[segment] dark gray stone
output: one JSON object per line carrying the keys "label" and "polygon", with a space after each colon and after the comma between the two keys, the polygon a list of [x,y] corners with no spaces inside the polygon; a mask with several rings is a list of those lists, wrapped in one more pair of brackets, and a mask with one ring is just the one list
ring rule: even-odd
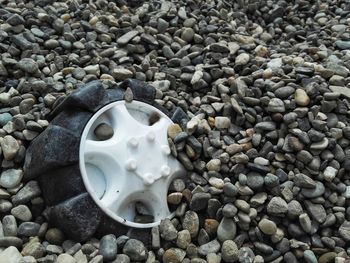
{"label": "dark gray stone", "polygon": [[0,237],[0,247],[5,247],[14,246],[21,249],[23,242],[20,238],[17,237],[7,236],[5,237]]}
{"label": "dark gray stone", "polygon": [[23,223],[19,225],[18,230],[18,235],[21,236],[32,237],[37,236],[40,228],[40,226],[38,223],[32,222],[23,222]]}
{"label": "dark gray stone", "polygon": [[30,181],[12,197],[12,202],[14,205],[25,204],[31,200],[32,199],[39,196],[41,194],[41,190],[37,181]]}
{"label": "dark gray stone", "polygon": [[307,200],[307,201],[304,202],[305,207],[309,215],[316,221],[321,224],[322,223],[326,220],[326,216],[327,216],[325,208],[320,204],[315,204]]}
{"label": "dark gray stone", "polygon": [[148,255],[147,250],[143,243],[141,241],[134,239],[129,239],[126,243],[123,248],[123,253],[129,256],[132,261],[142,261],[146,259]]}
{"label": "dark gray stone", "polygon": [[316,182],[316,187],[312,189],[303,188],[301,191],[301,194],[307,198],[314,198],[319,197],[323,195],[325,191],[325,188],[322,182]]}
{"label": "dark gray stone", "polygon": [[247,184],[252,190],[256,190],[261,188],[264,184],[264,177],[258,173],[255,172],[251,172],[247,174]]}
{"label": "dark gray stone", "polygon": [[99,252],[103,257],[104,260],[107,261],[111,261],[115,259],[117,255],[117,240],[115,236],[116,235],[111,234],[103,237],[100,241]]}
{"label": "dark gray stone", "polygon": [[339,229],[339,233],[340,235],[344,240],[349,242],[350,240],[350,223],[349,221],[345,221],[340,227]]}
{"label": "dark gray stone", "polygon": [[194,211],[199,211],[206,208],[209,200],[211,196],[209,193],[195,193],[192,197],[190,204],[190,209]]}

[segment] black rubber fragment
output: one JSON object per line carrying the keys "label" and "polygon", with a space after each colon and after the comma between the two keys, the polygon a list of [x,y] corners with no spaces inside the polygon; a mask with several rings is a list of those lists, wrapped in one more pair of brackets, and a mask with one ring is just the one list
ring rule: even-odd
{"label": "black rubber fragment", "polygon": [[117,88],[113,89],[110,89],[106,90],[107,95],[108,99],[108,100],[107,104],[114,101],[118,101],[123,100],[124,96],[124,90]]}
{"label": "black rubber fragment", "polygon": [[94,114],[86,111],[76,110],[75,111],[71,110],[66,110],[64,111],[63,111],[59,114],[52,120],[50,124],[52,125],[59,126],[63,128],[67,129],[74,133],[77,137],[80,137],[87,123],[93,115]]}
{"label": "black rubber fragment", "polygon": [[118,87],[124,90],[125,90],[129,87],[132,90],[133,94],[135,100],[137,100],[148,103],[152,105],[156,95],[156,91],[154,87],[142,81],[134,79],[127,79],[122,82]]}
{"label": "black rubber fragment", "polygon": [[92,81],[80,87],[74,91],[68,96],[55,108],[53,110],[49,117],[51,119],[61,112],[65,110],[69,110],[80,109],[91,112],[94,112],[102,106],[100,105],[104,105],[108,103],[108,98],[104,89],[101,82],[96,80],[97,81]]}
{"label": "black rubber fragment", "polygon": [[84,193],[57,205],[50,208],[47,213],[48,219],[52,224],[60,228],[65,234],[68,237],[79,242],[83,242],[90,238],[95,232],[101,221],[102,217],[102,212],[97,206],[88,193]]}
{"label": "black rubber fragment", "polygon": [[24,179],[27,180],[32,179],[44,173],[54,169],[73,164],[78,162],[79,158],[79,149],[80,137],[71,131],[62,127],[51,125],[35,139],[32,142],[28,148],[26,154],[24,166]]}
{"label": "black rubber fragment", "polygon": [[128,237],[132,239],[136,239],[142,241],[146,247],[151,247],[152,243],[152,241],[151,228],[130,228],[127,234]]}
{"label": "black rubber fragment", "polygon": [[111,233],[117,236],[124,235],[126,234],[129,228],[130,227],[124,226],[126,225],[121,224],[103,213],[102,220],[101,218],[100,224],[97,229],[94,235],[94,236],[99,237],[103,237],[104,235],[111,234]]}
{"label": "black rubber fragment", "polygon": [[78,195],[86,192],[83,180],[80,173],[79,164],[75,164],[54,170],[43,174],[39,177],[39,181],[42,191],[43,195],[46,205],[50,206],[59,204],[59,203]]}

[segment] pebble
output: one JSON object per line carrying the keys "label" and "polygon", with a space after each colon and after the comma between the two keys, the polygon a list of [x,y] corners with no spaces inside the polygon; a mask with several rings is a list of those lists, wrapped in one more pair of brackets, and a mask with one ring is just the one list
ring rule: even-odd
{"label": "pebble", "polygon": [[15,26],[20,25],[24,23],[25,23],[25,21],[22,16],[21,16],[17,14],[13,14],[5,21],[12,26]]}
{"label": "pebble", "polygon": [[312,223],[308,215],[309,214],[304,213],[299,215],[299,222],[302,228],[306,233],[310,233],[312,229]]}
{"label": "pebble", "polygon": [[117,68],[113,70],[112,75],[115,79],[121,81],[132,77],[133,76],[133,72],[127,69],[123,68]]}
{"label": "pebble", "polygon": [[235,64],[238,65],[245,65],[249,62],[250,58],[249,54],[245,53],[241,53],[243,54],[238,55],[235,60]]}
{"label": "pebble", "polygon": [[195,34],[194,30],[191,28],[186,28],[188,27],[184,28],[181,34],[181,39],[187,42],[188,43],[192,42],[193,39]]}
{"label": "pebble", "polygon": [[65,254],[60,254],[57,258],[57,263],[77,263],[77,262],[74,257],[70,256],[72,255],[67,254],[63,253]]}
{"label": "pebble", "polygon": [[172,193],[168,195],[167,200],[167,201],[169,204],[178,205],[180,204],[183,196],[183,194],[178,192],[174,192],[176,193]]}
{"label": "pebble", "polygon": [[39,242],[37,238],[32,238],[23,248],[21,252],[22,255],[25,256],[32,256],[37,259],[45,255],[45,247]]}
{"label": "pebble", "polygon": [[235,221],[234,223],[233,219],[223,217],[218,227],[217,232],[217,238],[222,242],[223,242],[227,240],[233,240],[236,236],[237,227]]}
{"label": "pebble", "polygon": [[12,120],[12,115],[10,113],[4,112],[6,113],[1,113],[0,116],[0,127],[1,127],[5,126],[8,122]]}
{"label": "pebble", "polygon": [[336,46],[340,49],[343,50],[349,50],[350,48],[350,41],[336,40],[338,41],[335,41]]}
{"label": "pebble", "polygon": [[21,253],[17,250],[17,248],[13,246],[10,246],[1,252],[0,253],[0,263],[19,263],[22,258],[22,257]]}
{"label": "pebble", "polygon": [[52,228],[48,229],[45,235],[45,238],[49,243],[57,245],[61,245],[63,243],[64,239],[64,235],[62,231],[56,228]]}
{"label": "pebble", "polygon": [[169,137],[174,140],[177,135],[181,132],[182,132],[182,131],[181,127],[177,124],[170,124],[167,130],[168,137]]}
{"label": "pebble", "polygon": [[254,172],[251,172],[247,174],[247,187],[248,185],[251,189],[256,190],[260,189],[264,184],[264,177],[262,176],[258,173]]}
{"label": "pebble", "polygon": [[239,251],[237,246],[235,242],[231,240],[227,240],[223,242],[221,250],[221,255],[224,262],[234,262],[238,260]]}
{"label": "pebble", "polygon": [[115,260],[115,262],[126,263],[130,263],[130,259],[127,255],[123,254],[118,254]]}
{"label": "pebble", "polygon": [[318,261],[313,251],[309,250],[305,250],[303,254],[303,256],[306,262],[309,263],[318,263]]}
{"label": "pebble", "polygon": [[95,128],[94,133],[97,139],[102,141],[110,139],[114,135],[114,131],[112,127],[109,124],[105,123],[101,123]]}
{"label": "pebble", "polygon": [[319,257],[318,262],[321,263],[329,263],[334,262],[334,260],[337,254],[334,252],[329,252],[325,253]]}
{"label": "pebble", "polygon": [[304,188],[310,188],[312,189],[316,187],[316,183],[313,179],[306,175],[301,173],[299,173],[295,175],[294,182],[297,186]]}
{"label": "pebble", "polygon": [[5,236],[17,236],[17,223],[15,217],[12,215],[5,215],[2,220],[3,227],[3,231]]}
{"label": "pebble", "polygon": [[98,255],[94,257],[88,262],[91,263],[102,263],[103,261],[103,256],[102,255]]}
{"label": "pebble", "polygon": [[6,135],[0,142],[1,148],[5,159],[8,160],[13,160],[16,155],[20,147],[17,141],[10,135]]}
{"label": "pebble", "polygon": [[270,201],[267,206],[267,213],[272,215],[279,216],[283,216],[288,210],[288,205],[285,200],[284,200],[280,197],[273,197]]}
{"label": "pebble", "polygon": [[20,224],[18,228],[18,235],[22,236],[33,237],[38,235],[40,228],[40,224],[33,222],[24,222]]}
{"label": "pebble", "polygon": [[50,254],[62,254],[63,252],[63,248],[60,247],[55,245],[47,245],[46,250],[47,253]]}
{"label": "pebble", "polygon": [[117,39],[117,43],[120,45],[124,45],[128,44],[131,40],[139,34],[139,32],[135,30],[132,30],[128,32],[123,35]]}
{"label": "pebble", "polygon": [[6,236],[4,237],[0,237],[0,246],[3,247],[8,247],[13,246],[19,249],[20,248],[22,247],[23,243],[23,242],[20,238],[13,236]]}
{"label": "pebble", "polygon": [[162,258],[164,263],[179,263],[183,262],[184,259],[186,255],[186,253],[184,250],[177,248],[171,248],[167,250],[164,253]]}
{"label": "pebble", "polygon": [[36,73],[38,70],[38,64],[33,59],[29,58],[24,58],[20,60],[17,65],[20,69],[27,73]]}
{"label": "pebble", "polygon": [[171,222],[170,219],[166,218],[166,219],[161,220],[161,222],[159,226],[160,234],[162,238],[168,241],[176,240],[178,232],[174,226]]}
{"label": "pebble", "polygon": [[338,170],[330,166],[326,167],[326,168],[323,173],[324,177],[325,180],[329,182],[333,181],[333,180],[336,176],[338,172]]}
{"label": "pebble", "polygon": [[282,67],[282,63],[283,63],[281,58],[273,58],[275,59],[271,59],[267,64],[267,68],[274,69],[272,70],[277,69],[278,69]]}
{"label": "pebble", "polygon": [[207,262],[210,263],[220,263],[221,261],[221,256],[215,253],[209,253],[206,258]]}
{"label": "pebble", "polygon": [[224,186],[224,181],[222,179],[214,177],[211,177],[208,182],[209,182],[209,184],[219,189],[222,189]]}
{"label": "pebble", "polygon": [[321,224],[322,223],[326,220],[326,212],[324,207],[320,204],[315,204],[310,201],[305,201],[304,204],[307,211],[310,216],[316,221]]}
{"label": "pebble", "polygon": [[[13,206],[13,204],[7,200],[1,199],[0,202],[0,212],[5,213],[11,210]],[[7,198],[9,194],[7,192],[7,196],[6,194]]]}
{"label": "pebble", "polygon": [[300,106],[306,106],[310,103],[310,99],[306,92],[304,91],[306,90],[300,89],[296,89],[295,94],[295,99],[296,103]]}
{"label": "pebble", "polygon": [[275,112],[280,113],[286,112],[285,111],[285,106],[282,100],[278,98],[273,98],[269,101],[268,108],[267,106],[268,111],[275,113]]}
{"label": "pebble", "polygon": [[218,129],[228,129],[230,127],[231,123],[230,119],[227,117],[215,117],[215,127]]}
{"label": "pebble", "polygon": [[339,234],[344,240],[348,242],[349,240],[350,242],[350,221],[344,221],[340,227],[339,228]]}
{"label": "pebble", "polygon": [[30,221],[32,218],[32,214],[29,208],[25,205],[20,205],[11,209],[11,214],[17,218],[18,219],[25,222],[28,221]]}
{"label": "pebble", "polygon": [[116,235],[111,234],[103,237],[102,237],[100,241],[99,252],[103,257],[104,260],[107,261],[113,261],[117,256],[117,240],[115,236]]}
{"label": "pebble", "polygon": [[190,209],[195,212],[200,211],[206,208],[209,200],[211,196],[209,193],[205,193],[199,192],[201,193],[195,193],[192,197],[191,201],[190,202]]}
{"label": "pebble", "polygon": [[19,169],[10,169],[3,171],[0,176],[0,184],[2,187],[9,188],[13,188],[20,184],[21,181],[23,176],[23,171]]}
{"label": "pebble", "polygon": [[184,230],[188,230],[192,238],[196,237],[198,233],[199,229],[199,218],[196,212],[191,211],[187,211],[185,214],[183,221],[182,226]]}
{"label": "pebble", "polygon": [[177,237],[176,244],[179,248],[184,249],[188,248],[187,247],[191,242],[191,236],[190,232],[186,229],[179,231]]}
{"label": "pebble", "polygon": [[217,253],[220,249],[220,242],[219,244],[218,240],[215,239],[207,243],[200,246],[198,250],[198,253],[201,255],[205,256],[209,254],[210,253]]}
{"label": "pebble", "polygon": [[31,199],[40,195],[41,193],[41,191],[37,181],[30,181],[14,195],[12,199],[12,203],[16,205],[20,204],[24,204],[31,200]]}
{"label": "pebble", "polygon": [[129,258],[133,261],[139,261],[146,260],[147,258],[148,252],[146,248],[142,242],[138,240],[134,239],[129,239],[125,244],[123,248],[123,253],[129,256]]}
{"label": "pebble", "polygon": [[221,163],[220,159],[211,159],[206,165],[207,170],[210,171],[214,171],[219,172],[221,168]]}
{"label": "pebble", "polygon": [[269,235],[273,235],[275,234],[277,230],[277,226],[276,225],[273,221],[266,219],[262,219],[259,223],[258,225],[260,229],[264,234]]}
{"label": "pebble", "polygon": [[325,191],[325,187],[324,187],[323,183],[319,182],[316,182],[316,187],[312,189],[308,189],[304,188],[301,190],[302,195],[306,197],[307,198],[314,198],[319,197],[323,195]]}

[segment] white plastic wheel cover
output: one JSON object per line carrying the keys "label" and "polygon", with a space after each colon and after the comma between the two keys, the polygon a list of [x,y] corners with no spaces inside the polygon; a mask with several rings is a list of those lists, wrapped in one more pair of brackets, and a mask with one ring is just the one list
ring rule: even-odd
{"label": "white plastic wheel cover", "polygon": [[[85,127],[81,137],[79,157],[80,169],[86,189],[98,206],[109,216],[115,220],[130,227],[147,228],[159,225],[161,219],[174,217],[174,213],[170,212],[167,202],[167,195],[169,186],[173,179],[185,175],[185,170],[178,160],[171,155],[167,139],[167,128],[173,122],[163,112],[148,104],[137,101],[128,102],[118,101],[107,105],[94,114]],[[135,202],[142,202],[154,219],[153,223],[139,223],[134,221],[135,213]],[[102,141],[97,139],[94,132],[97,126],[103,123],[110,125],[114,129],[114,134],[110,139]],[[151,114],[158,114],[159,120],[152,125],[148,124]]]}

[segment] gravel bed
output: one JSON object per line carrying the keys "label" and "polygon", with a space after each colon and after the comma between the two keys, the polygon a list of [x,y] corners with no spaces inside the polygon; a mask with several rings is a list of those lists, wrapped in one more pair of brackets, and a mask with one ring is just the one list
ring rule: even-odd
{"label": "gravel bed", "polygon": [[[0,0],[0,263],[166,262],[203,263],[235,262],[248,263],[276,262],[337,263],[350,262],[350,54],[350,3],[344,0],[308,1],[209,0],[149,1],[84,1],[80,0],[58,1],[49,0],[15,1]],[[188,177],[173,182],[167,201],[174,207],[176,216],[171,220],[167,219],[151,230],[151,243],[146,245],[142,238],[108,235],[81,243],[66,239],[64,232],[46,223],[44,202],[37,180],[25,180],[23,164],[28,144],[48,126],[47,116],[65,96],[85,83],[99,78],[106,89],[128,78],[133,78],[147,82],[156,88],[158,103],[170,111],[179,105],[188,116],[188,121],[170,126],[167,132],[172,153],[188,169]],[[101,127],[102,136],[108,136],[108,127]]]}

